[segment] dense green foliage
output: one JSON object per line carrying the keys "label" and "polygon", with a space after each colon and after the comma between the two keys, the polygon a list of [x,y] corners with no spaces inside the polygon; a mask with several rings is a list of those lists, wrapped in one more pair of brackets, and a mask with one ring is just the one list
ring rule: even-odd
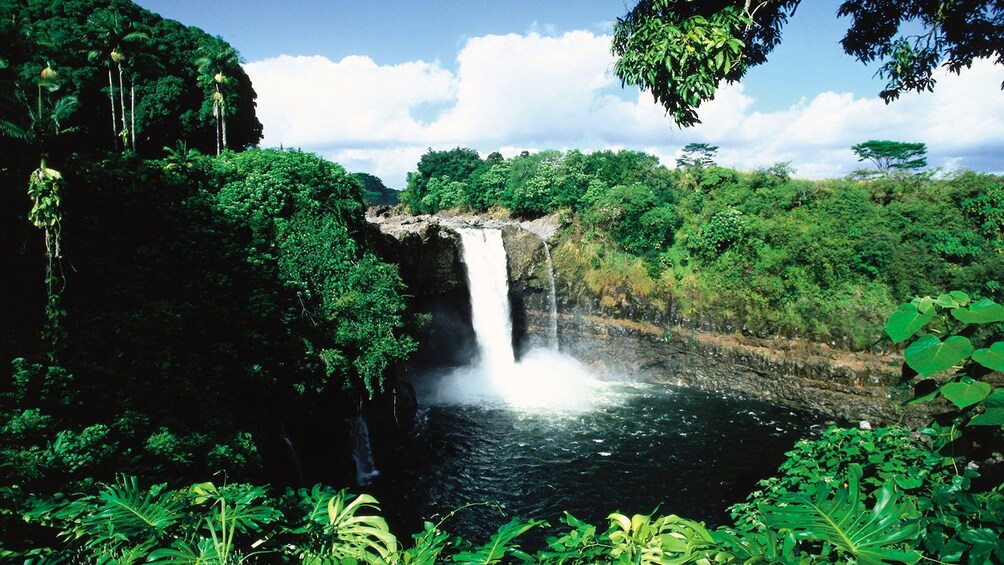
{"label": "dense green foliage", "polygon": [[232,477],[261,477],[263,446],[274,440],[276,422],[310,417],[303,407],[339,396],[367,398],[383,390],[387,367],[405,357],[415,346],[402,332],[404,307],[397,270],[368,252],[359,186],[337,165],[300,152],[250,151],[194,160],[189,167],[172,167],[170,162],[114,158],[99,162],[81,160],[66,168],[70,183],[88,196],[66,200],[66,230],[73,245],[74,271],[67,275],[65,341],[59,352],[59,364],[17,359],[0,403],[1,451],[0,468],[13,485],[34,490],[110,477],[111,471],[143,468],[157,476],[188,476],[225,468]]}
{"label": "dense green foliage", "polygon": [[[221,472],[231,480],[294,482],[311,473],[339,480],[348,472],[322,455],[297,460],[289,435],[305,446],[344,449],[345,419],[357,404],[384,392],[390,369],[416,347],[402,331],[407,313],[396,268],[377,259],[368,242],[360,182],[338,165],[301,152],[243,150],[259,141],[262,127],[254,115],[254,93],[233,49],[220,39],[159,17],[125,1],[68,0],[56,2],[0,1],[0,31],[5,41],[0,68],[0,245],[3,264],[0,327],[0,488],[4,491],[0,522],[5,543],[27,541],[31,528],[10,512],[12,498],[59,491],[93,493],[123,471],[180,484]],[[87,509],[87,525],[116,514],[110,494],[105,494],[103,510]],[[116,487],[115,496],[137,495],[135,480]],[[161,500],[156,493],[141,495],[144,509]],[[174,514],[146,515],[151,526]],[[130,534],[123,530],[108,532],[115,540]]]}
{"label": "dense green foliage", "polygon": [[526,217],[562,210],[566,226],[554,251],[555,267],[587,299],[615,312],[634,307],[640,298],[666,311],[671,305],[681,317],[713,319],[719,327],[746,327],[757,333],[805,336],[861,349],[878,341],[885,317],[902,296],[933,294],[944,288],[958,288],[978,297],[1001,299],[999,275],[1004,269],[1001,191],[1004,185],[1001,177],[965,172],[940,181],[917,175],[862,181],[810,181],[791,178],[791,170],[785,163],[747,173],[710,165],[714,147],[693,147],[693,155],[672,171],[660,165],[655,157],[635,152],[544,152],[503,159],[496,154],[480,162],[472,150],[426,153],[401,199],[414,210],[428,212],[451,207],[483,212],[497,206]]}
{"label": "dense green foliage", "polygon": [[[199,60],[220,53],[233,53],[233,49],[221,39],[148,12],[127,0],[5,0],[0,3],[0,18],[3,22],[5,65],[0,70],[10,89],[1,94],[0,118],[19,125],[28,121],[40,71],[48,65],[59,73],[60,95],[76,98],[76,111],[63,125],[74,130],[56,146],[47,148],[52,154],[123,148],[121,130],[128,129],[125,147],[131,147],[146,155],[160,155],[162,148],[182,139],[207,154],[215,150],[214,96],[216,84],[200,81]],[[230,149],[243,149],[260,141],[262,128],[254,114],[255,93],[235,54],[211,72],[225,72],[228,84],[223,94],[226,104]],[[118,123],[109,125],[113,109]]]}
{"label": "dense green foliage", "polygon": [[[781,32],[789,17],[794,16],[801,0],[720,0],[712,1],[674,0],[642,0],[615,24],[612,51],[618,59],[614,69],[621,81],[649,91],[680,126],[690,126],[700,122],[695,109],[703,102],[712,99],[721,81],[738,82],[749,68],[763,63],[781,39]],[[880,95],[887,103],[910,91],[934,90],[934,71],[941,65],[956,73],[971,66],[974,59],[995,57],[997,65],[1004,62],[1004,9],[998,1],[947,2],[874,0],[844,0],[836,13],[852,20],[841,43],[845,52],[864,63],[880,61],[879,75],[888,81]]]}
{"label": "dense green foliage", "polygon": [[396,205],[398,202],[399,191],[386,187],[381,179],[373,175],[366,173],[351,173],[352,178],[361,183],[362,194],[364,203],[368,205]]}
{"label": "dense green foliage", "polygon": [[[999,445],[1002,395],[985,376],[1004,370],[1000,304],[1004,218],[1001,179],[969,173],[941,181],[909,176],[866,183],[797,181],[785,164],[746,174],[713,166],[714,147],[694,145],[675,171],[637,152],[545,152],[506,159],[461,148],[424,155],[401,198],[414,211],[502,209],[526,217],[562,210],[566,226],[554,254],[556,266],[608,309],[630,308],[638,299],[765,329],[868,344],[896,296],[965,289],[901,304],[884,326],[894,343],[910,341],[905,357],[921,401],[940,396],[956,408],[914,437],[901,428],[831,431],[796,445],[778,474],[733,509],[734,524],[716,529],[676,516],[610,514],[605,529],[566,515],[542,548],[521,548],[520,536],[547,523],[513,518],[481,543],[449,534],[450,514],[403,542],[391,532],[374,498],[320,486],[282,491],[241,481],[295,483],[275,471],[300,465],[285,427],[310,430],[297,436],[316,460],[345,455],[336,434],[357,405],[386,391],[390,373],[416,346],[403,332],[408,314],[396,268],[376,258],[366,235],[363,202],[390,194],[377,179],[300,152],[244,150],[260,139],[253,92],[232,47],[195,29],[161,19],[124,0],[0,1],[0,193],[0,257],[4,259],[0,356],[11,370],[0,377],[0,559],[37,563],[504,563],[915,563],[923,556],[946,563],[1004,561],[1002,490],[981,488],[974,452],[983,430]],[[743,57],[765,57],[792,2],[779,2],[764,11],[774,23],[747,33]],[[713,67],[724,73],[742,73],[735,41],[716,35]],[[722,11],[726,35],[737,33],[744,14]],[[707,63],[682,52],[679,77]],[[703,42],[705,21],[676,21]],[[226,477],[214,483],[185,484],[215,474]],[[317,476],[340,477],[321,461]]]}
{"label": "dense green foliage", "polygon": [[[1004,544],[997,536],[1004,522],[1004,492],[971,492],[970,482],[978,474],[968,467],[957,473],[951,457],[936,455],[913,440],[904,428],[865,430],[830,428],[821,439],[799,441],[776,476],[761,482],[761,488],[732,510],[736,525],[710,530],[700,523],[676,516],[610,514],[606,529],[566,516],[543,548],[523,548],[519,536],[548,524],[542,521],[514,519],[504,524],[481,545],[449,534],[449,523],[456,510],[436,523],[430,522],[406,544],[391,533],[372,496],[354,496],[319,486],[270,497],[263,488],[237,484],[219,488],[208,482],[173,491],[162,485],[142,490],[135,478],[123,478],[93,496],[21,500],[18,512],[32,528],[25,556],[72,555],[83,561],[190,563],[360,562],[377,564],[492,563],[517,562],[542,564],[771,563],[916,563],[924,556],[948,563],[983,563],[1004,559]],[[56,532],[64,541],[53,543]]]}

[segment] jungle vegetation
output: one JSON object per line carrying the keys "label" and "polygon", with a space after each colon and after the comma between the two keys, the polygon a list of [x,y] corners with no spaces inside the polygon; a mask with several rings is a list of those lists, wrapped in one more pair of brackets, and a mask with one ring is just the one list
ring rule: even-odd
{"label": "jungle vegetation", "polygon": [[[833,429],[795,445],[783,467],[733,510],[733,522],[714,529],[678,516],[610,514],[608,524],[590,525],[568,515],[553,521],[557,531],[542,548],[520,548],[520,535],[546,524],[539,518],[514,518],[480,541],[450,535],[450,514],[410,537],[391,530],[372,497],[324,486],[302,487],[317,475],[348,483],[336,462],[346,447],[330,440],[346,413],[393,390],[393,370],[414,348],[405,293],[395,267],[374,255],[363,215],[365,198],[385,192],[369,178],[303,152],[253,149],[262,136],[251,88],[235,50],[223,40],[144,11],[126,0],[0,0],[0,257],[0,542],[0,560],[27,563],[503,563],[831,563],[991,562],[1004,560],[1000,531],[1004,512],[1000,481],[981,466],[993,457],[970,448],[999,445],[1004,400],[988,378],[1001,373],[1000,305],[1001,185],[1000,178],[968,172],[945,180],[901,174],[868,181],[800,181],[785,164],[747,173],[716,167],[712,147],[692,147],[695,156],[671,171],[640,152],[543,153],[506,159],[459,149],[425,155],[401,199],[415,211],[504,208],[524,217],[560,210],[566,219],[564,268],[579,269],[611,309],[631,295],[678,300],[696,311],[721,313],[768,329],[867,344],[878,325],[903,352],[920,402],[934,399],[949,408],[927,428]],[[296,435],[317,458],[291,477],[287,435]]]}
{"label": "jungle vegetation", "polygon": [[885,318],[904,296],[934,295],[947,288],[963,290],[975,297],[1002,300],[1000,273],[1004,272],[1004,178],[966,171],[939,178],[891,163],[870,179],[813,181],[796,178],[790,164],[780,163],[747,173],[714,165],[714,147],[695,143],[670,170],[654,156],[631,151],[585,153],[548,151],[505,159],[495,153],[482,160],[474,150],[459,148],[425,153],[400,197],[403,204],[417,213],[456,209],[484,212],[495,209],[524,218],[559,212],[565,226],[554,248],[555,267],[580,297],[614,313],[636,308],[640,299],[664,311],[671,306],[683,317],[712,320],[717,326],[767,335],[799,336],[858,349],[877,343]]}

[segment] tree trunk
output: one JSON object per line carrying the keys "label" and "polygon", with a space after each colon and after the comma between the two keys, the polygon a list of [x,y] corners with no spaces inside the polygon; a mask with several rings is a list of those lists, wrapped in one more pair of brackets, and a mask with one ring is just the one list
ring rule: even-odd
{"label": "tree trunk", "polygon": [[220,106],[221,121],[222,133],[222,146],[223,150],[227,150],[228,147],[227,138],[226,121],[225,104],[221,103]]}
{"label": "tree trunk", "polygon": [[130,126],[130,130],[132,142],[132,146],[134,151],[136,150],[136,138],[135,115],[135,96],[134,85],[131,85],[130,90],[131,95],[130,116],[131,125]]}
{"label": "tree trunk", "polygon": [[[220,112],[221,108],[217,97],[213,97],[213,110],[215,121],[217,148],[217,155],[220,155],[221,151],[221,140],[220,136],[221,134],[220,129],[221,125],[220,116]],[[219,86],[217,83],[214,88],[217,95],[219,95]]]}
{"label": "tree trunk", "polygon": [[[126,115],[126,108],[124,98],[124,89],[123,74],[121,65],[117,63],[119,78],[119,85],[120,103],[121,115],[122,131],[126,131],[128,127]],[[123,136],[123,141],[124,145],[128,146],[128,139]]]}
{"label": "tree trunk", "polygon": [[112,71],[110,65],[108,69],[109,89],[109,95],[111,108],[111,112],[113,132],[113,148],[117,147],[118,141],[118,132],[116,111],[115,92]]}

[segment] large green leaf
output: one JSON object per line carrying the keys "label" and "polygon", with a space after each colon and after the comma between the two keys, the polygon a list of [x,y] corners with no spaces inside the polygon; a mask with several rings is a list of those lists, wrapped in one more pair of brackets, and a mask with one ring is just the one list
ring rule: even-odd
{"label": "large green leaf", "polygon": [[167,529],[182,519],[181,504],[162,485],[153,487],[149,492],[141,489],[135,476],[122,476],[116,485],[112,485],[99,494],[100,505],[95,513],[85,518],[83,522],[89,538],[88,547],[96,547],[110,542],[116,544],[145,543],[163,536]]}
{"label": "large green leaf", "polygon": [[1004,342],[995,342],[987,348],[976,350],[972,355],[972,359],[978,363],[994,371],[1004,372]]}
{"label": "large green leaf", "polygon": [[959,308],[952,310],[952,315],[959,320],[966,323],[985,323],[1004,322],[1004,306],[1000,305],[989,299],[983,299],[970,305],[968,309]]}
{"label": "large green leaf", "polygon": [[988,396],[993,388],[986,382],[972,381],[974,382],[950,382],[942,386],[940,390],[942,395],[961,409],[977,404]]}
{"label": "large green leaf", "polygon": [[876,493],[876,503],[869,512],[859,488],[863,470],[859,464],[850,464],[847,475],[847,482],[833,491],[825,482],[818,485],[812,498],[804,494],[790,494],[782,498],[778,505],[761,508],[768,527],[784,532],[790,532],[799,540],[823,541],[855,557],[858,563],[864,565],[883,565],[893,563],[916,563],[921,557],[919,552],[901,549],[904,542],[916,540],[922,531],[917,521],[919,514],[912,500],[898,502],[900,494],[893,481],[888,481]]}
{"label": "large green leaf", "polygon": [[907,364],[921,375],[927,377],[946,370],[960,363],[970,356],[973,351],[973,347],[969,339],[961,336],[952,336],[943,342],[934,335],[925,335],[913,342],[903,353]]}
{"label": "large green leaf", "polygon": [[892,339],[893,343],[899,343],[907,339],[912,336],[935,316],[935,308],[928,308],[925,312],[921,312],[915,304],[909,303],[903,303],[899,307],[889,318],[884,327],[887,334]]}
{"label": "large green leaf", "polygon": [[741,559],[741,563],[766,563],[784,565],[800,565],[803,561],[796,551],[797,543],[794,536],[789,532],[782,539],[778,538],[779,534],[772,530],[754,533],[746,533],[741,537],[725,529],[720,529],[710,533],[721,550],[727,550],[734,557]]}
{"label": "large green leaf", "polygon": [[1004,426],[1004,408],[994,407],[990,407],[983,413],[976,416],[970,420],[969,425],[975,425],[1000,426]]}
{"label": "large green leaf", "polygon": [[504,558],[509,554],[518,558],[526,557],[525,561],[530,560],[529,556],[519,550],[517,545],[513,543],[516,538],[529,530],[547,523],[537,520],[522,521],[514,517],[510,522],[500,526],[489,542],[473,551],[460,552],[452,558],[455,562],[482,565],[492,565],[504,562]]}
{"label": "large green leaf", "polygon": [[970,300],[968,295],[959,291],[952,291],[946,294],[942,294],[936,299],[934,303],[939,306],[946,308],[954,308],[963,307],[969,304]]}
{"label": "large green leaf", "polygon": [[1004,426],[1004,390],[997,388],[981,402],[986,411],[970,419],[969,425]]}
{"label": "large green leaf", "polygon": [[362,515],[357,513],[361,511],[379,512],[378,501],[371,496],[364,494],[359,495],[347,502],[345,490],[331,498],[328,504],[328,527],[326,531],[332,537],[328,540],[331,545],[329,555],[343,560],[347,558],[369,563],[383,563],[391,555],[397,551],[397,539],[390,531],[385,519],[377,515]]}

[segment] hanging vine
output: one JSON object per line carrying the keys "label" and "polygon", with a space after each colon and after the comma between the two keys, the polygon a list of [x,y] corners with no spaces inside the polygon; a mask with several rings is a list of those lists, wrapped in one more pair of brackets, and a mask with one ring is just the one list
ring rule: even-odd
{"label": "hanging vine", "polygon": [[45,247],[46,261],[45,283],[47,292],[46,326],[42,335],[50,345],[50,357],[54,357],[62,331],[62,320],[66,314],[60,303],[60,296],[65,285],[61,265],[61,222],[62,218],[61,193],[64,182],[60,172],[46,166],[46,162],[42,158],[39,168],[32,172],[29,179],[28,196],[34,203],[28,217],[32,224],[43,231]]}

